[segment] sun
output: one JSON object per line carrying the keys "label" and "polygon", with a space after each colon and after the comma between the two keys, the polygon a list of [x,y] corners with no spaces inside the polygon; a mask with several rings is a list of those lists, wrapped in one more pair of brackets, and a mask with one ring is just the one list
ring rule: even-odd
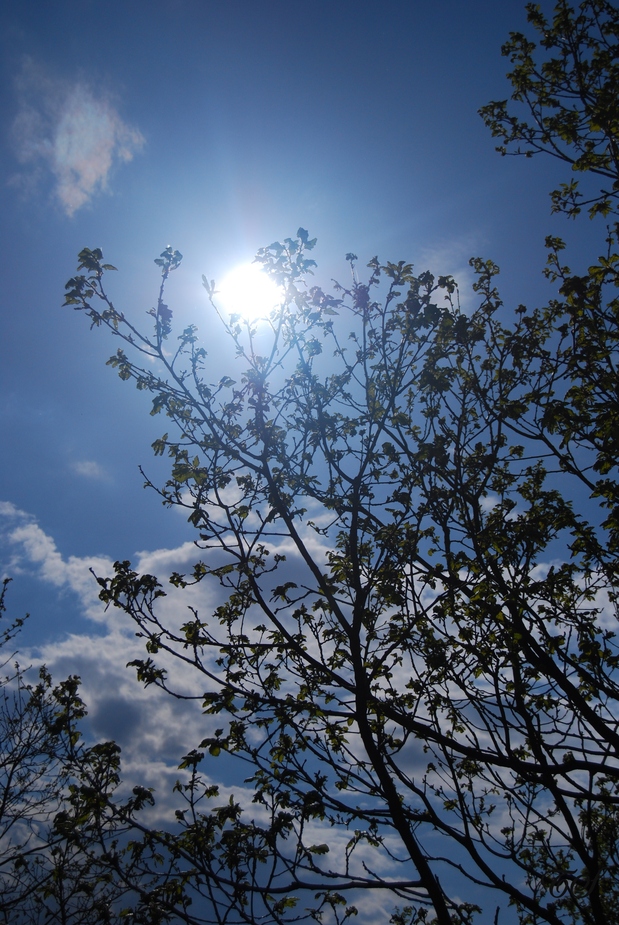
{"label": "sun", "polygon": [[247,320],[253,320],[269,314],[272,309],[282,301],[282,290],[256,263],[246,263],[238,266],[231,270],[217,286],[218,294],[216,299],[228,314],[237,314]]}

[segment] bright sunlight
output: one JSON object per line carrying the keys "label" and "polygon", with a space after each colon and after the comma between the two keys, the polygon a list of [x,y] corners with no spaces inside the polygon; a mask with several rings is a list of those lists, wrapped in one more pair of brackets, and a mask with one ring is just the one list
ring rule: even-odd
{"label": "bright sunlight", "polygon": [[223,280],[217,285],[217,302],[230,314],[238,314],[246,320],[254,319],[266,315],[281,301],[282,291],[263,271],[256,263],[239,265],[227,274]]}

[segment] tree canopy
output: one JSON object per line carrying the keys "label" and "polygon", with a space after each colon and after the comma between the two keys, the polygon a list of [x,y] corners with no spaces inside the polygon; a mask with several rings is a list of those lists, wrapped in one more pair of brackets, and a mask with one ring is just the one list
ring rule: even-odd
{"label": "tree canopy", "polygon": [[[120,905],[128,886],[122,877],[118,877],[109,857],[102,857],[96,831],[104,826],[108,846],[122,833],[123,804],[116,797],[120,749],[113,742],[84,746],[80,726],[87,712],[79,694],[79,678],[72,676],[54,686],[49,672],[42,666],[34,683],[30,679],[31,671],[17,663],[14,648],[25,620],[19,617],[0,631],[0,922],[21,925],[39,925],[43,922],[64,925],[101,925],[112,920],[111,909]],[[98,814],[93,802],[97,793],[104,794],[106,807],[114,797],[114,811]],[[0,590],[0,618],[5,618],[9,579],[5,579]]]}
{"label": "tree canopy", "polygon": [[[583,200],[573,180],[552,193],[554,207],[574,217],[585,203],[596,221],[606,218],[597,262],[574,274],[563,261],[564,242],[549,237],[547,274],[556,292],[546,307],[510,311],[501,303],[493,261],[474,258],[476,308],[463,311],[455,279],[374,258],[363,273],[350,253],[348,278],[329,292],[312,283],[314,241],[305,230],[262,249],[255,259],[280,288],[281,300],[266,319],[250,320],[219,311],[215,282],[204,278],[205,290],[230,344],[230,373],[213,381],[211,360],[195,325],[173,335],[173,311],[164,300],[166,283],[182,256],[169,246],[157,260],[162,280],[148,331],[113,304],[106,287],[110,270],[98,248],[81,250],[77,275],[67,283],[66,303],[121,341],[109,364],[152,397],[152,413],[168,419],[153,452],[170,458],[171,478],[157,490],[166,504],[182,508],[196,531],[197,559],[192,574],[138,575],[128,562],[117,562],[113,577],[98,576],[102,601],[125,611],[146,643],[145,658],[132,663],[140,680],[180,696],[160,659],[175,657],[195,676],[208,733],[182,761],[176,826],[153,830],[143,820],[144,793],[120,809],[103,779],[63,817],[67,832],[95,831],[97,848],[136,896],[134,921],[237,922],[344,921],[360,912],[360,897],[392,923],[465,923],[490,914],[498,921],[601,924],[615,920],[619,899],[619,651],[615,637],[619,540],[618,241],[618,10],[609,2],[587,0],[575,8],[560,0],[551,22],[531,3],[527,12],[541,44],[515,33],[503,50],[512,59],[512,100],[486,105],[481,114],[507,153],[550,153],[588,177],[603,176],[604,187]],[[215,604],[211,610],[186,609],[167,620],[160,609],[167,582],[178,589],[209,583]],[[224,802],[201,775],[234,760],[245,765],[251,795]],[[118,839],[113,824],[131,828],[131,840]]]}
{"label": "tree canopy", "polygon": [[502,154],[531,156],[544,152],[571,166],[572,171],[578,175],[592,174],[607,181],[602,189],[584,199],[576,177],[562,183],[552,193],[553,210],[575,217],[584,205],[588,206],[590,216],[615,214],[619,192],[619,151],[617,147],[617,82],[619,78],[617,55],[618,21],[616,5],[608,0],[586,0],[575,7],[563,0],[556,4],[552,20],[544,15],[539,4],[528,3],[526,7],[529,21],[538,33],[539,46],[523,33],[511,33],[509,41],[502,48],[503,55],[510,58],[513,70],[507,75],[512,85],[511,100],[493,101],[479,110],[491,133],[502,141],[497,150]]}

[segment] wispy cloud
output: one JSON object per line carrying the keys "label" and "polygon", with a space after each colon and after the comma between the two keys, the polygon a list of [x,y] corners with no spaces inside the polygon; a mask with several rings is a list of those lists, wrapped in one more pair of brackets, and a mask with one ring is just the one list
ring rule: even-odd
{"label": "wispy cloud", "polygon": [[477,237],[470,235],[457,240],[453,239],[442,241],[431,247],[421,248],[415,264],[415,271],[419,272],[427,269],[436,276],[452,276],[458,285],[458,295],[460,307],[465,311],[471,310],[479,303],[472,289],[472,285],[475,281],[475,274],[469,264],[469,260],[472,254],[476,254],[480,249],[480,242]]}
{"label": "wispy cloud", "polygon": [[32,517],[9,504],[0,507],[0,528],[3,534],[4,545],[9,549],[9,558],[2,570],[7,575],[35,574],[37,578],[60,589],[70,590],[78,596],[82,612],[89,619],[101,623],[104,619],[104,611],[98,600],[98,587],[93,577],[91,570],[97,574],[108,574],[112,569],[112,561],[105,556],[63,557],[53,540]]}
{"label": "wispy cloud", "polygon": [[23,168],[12,180],[13,185],[32,190],[37,187],[43,172],[51,172],[54,182],[54,193],[68,217],[91,200],[94,195],[106,189],[111,171],[117,162],[129,162],[145,142],[140,131],[124,122],[108,98],[103,93],[95,93],[86,82],[79,80],[73,83],[52,77],[31,59],[27,57],[15,82],[18,101],[18,113],[13,123],[12,134],[16,155]]}
{"label": "wispy cloud", "polygon": [[80,460],[72,463],[71,467],[76,474],[86,478],[102,481],[106,481],[110,478],[105,470],[98,462],[91,460]]}

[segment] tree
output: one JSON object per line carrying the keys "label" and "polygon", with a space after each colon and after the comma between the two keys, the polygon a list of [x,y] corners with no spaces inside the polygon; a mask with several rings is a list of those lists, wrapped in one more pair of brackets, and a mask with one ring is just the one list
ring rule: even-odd
{"label": "tree", "polygon": [[[23,900],[24,892],[14,871],[16,853],[24,857],[36,853],[46,842],[45,838],[37,837],[37,824],[43,827],[48,821],[57,803],[62,784],[62,776],[55,761],[48,721],[50,714],[50,678],[43,672],[37,685],[29,686],[18,663],[12,664],[12,653],[6,654],[7,648],[11,647],[23,621],[17,620],[3,630],[0,639],[2,654],[0,693],[0,868],[3,882],[0,911],[4,918]],[[5,598],[9,582],[5,578],[0,593],[0,616],[6,612]]]}
{"label": "tree", "polygon": [[[116,845],[123,834],[123,813],[135,813],[151,795],[137,789],[128,801],[118,799],[119,748],[113,743],[99,743],[86,748],[81,740],[80,723],[87,713],[79,694],[79,678],[73,676],[54,686],[48,670],[40,668],[37,683],[30,683],[27,672],[14,659],[13,645],[25,620],[17,619],[0,633],[1,671],[6,672],[0,680],[0,922],[15,925],[39,925],[43,922],[64,925],[101,925],[118,921],[123,908],[140,906],[139,898],[127,897],[128,887],[114,862]],[[5,597],[10,579],[5,579],[0,590],[0,617],[6,613]],[[103,793],[107,796],[97,813],[93,795]],[[105,832],[102,852],[100,832]]]}
{"label": "tree", "polygon": [[[165,859],[161,910],[184,921],[271,922],[351,917],[358,894],[383,894],[396,922],[469,922],[477,911],[513,907],[522,923],[615,922],[619,899],[618,650],[615,635],[619,539],[617,345],[619,326],[617,223],[607,228],[604,255],[582,276],[562,264],[563,241],[550,238],[548,272],[557,294],[546,308],[508,312],[499,300],[494,263],[474,258],[479,308],[461,312],[455,280],[373,258],[363,279],[349,253],[350,281],[329,294],[304,282],[316,264],[309,256],[315,242],[305,231],[261,250],[256,259],[281,289],[281,303],[263,323],[271,342],[257,351],[258,322],[219,314],[213,281],[203,283],[244,372],[209,381],[209,358],[194,326],[186,328],[171,351],[172,316],[163,289],[182,257],[169,246],[156,261],[163,274],[150,334],[143,333],[108,297],[102,251],[82,249],[77,276],[68,282],[66,301],[123,342],[109,364],[152,396],[152,412],[169,418],[168,430],[152,447],[171,458],[171,477],[159,491],[165,503],[186,509],[202,554],[191,575],[168,576],[176,588],[210,581],[221,598],[211,614],[191,610],[164,624],[158,606],[166,591],[159,580],[118,561],[114,577],[99,577],[102,601],[125,610],[146,642],[147,657],[133,664],[141,681],[176,693],[157,655],[170,653],[201,678],[203,710],[222,725],[182,760],[190,777],[177,787],[186,801],[176,833],[146,830],[127,855],[137,867],[152,849]],[[576,170],[610,179],[613,185],[587,201],[595,215],[615,216],[618,170],[618,10],[606,1],[586,0],[576,10],[560,0],[551,25],[532,4],[528,18],[542,34],[543,63],[535,65],[533,42],[514,34],[504,53],[513,56],[513,99],[530,109],[532,128],[500,101],[482,110],[494,134],[567,160]],[[248,763],[254,804],[219,804],[217,788],[204,786],[199,771],[224,757]],[[577,215],[579,189],[571,182],[552,195],[555,207]],[[157,878],[146,859],[143,874]]]}
{"label": "tree", "polygon": [[[501,51],[515,67],[508,75],[513,87],[511,101],[521,105],[508,107],[508,100],[491,102],[479,111],[494,137],[501,138],[499,153],[530,157],[543,152],[571,166],[573,173],[599,175],[612,183],[584,201],[577,179],[562,183],[551,195],[554,210],[576,218],[583,205],[589,206],[590,217],[615,213],[619,194],[619,166],[617,94],[619,63],[617,59],[618,13],[616,5],[608,0],[584,0],[576,10],[564,0],[556,4],[552,23],[544,16],[538,4],[528,3],[526,7],[529,21],[541,36],[541,48],[554,54],[535,61],[536,44],[521,33],[512,33]],[[533,122],[523,121],[518,114],[524,111]]]}

